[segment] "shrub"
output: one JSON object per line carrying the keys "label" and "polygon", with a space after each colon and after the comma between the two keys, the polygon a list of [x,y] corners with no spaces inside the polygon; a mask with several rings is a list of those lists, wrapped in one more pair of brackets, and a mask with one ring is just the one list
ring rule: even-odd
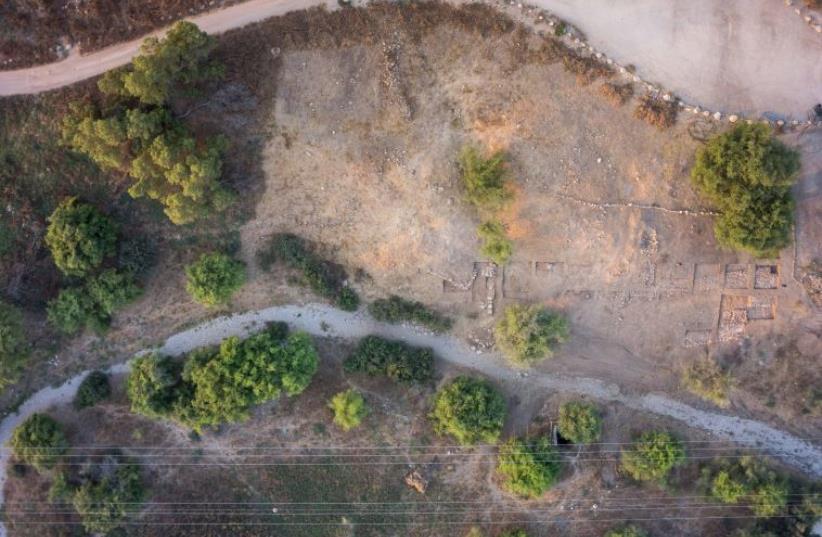
{"label": "shrub", "polygon": [[559,454],[553,447],[549,439],[544,437],[525,440],[512,439],[502,445],[498,455],[497,470],[503,477],[505,481],[504,485],[507,490],[519,496],[526,498],[537,498],[554,485],[561,468]]}
{"label": "shrub", "polygon": [[559,434],[564,438],[575,444],[587,444],[595,442],[599,440],[601,436],[602,424],[602,419],[596,406],[592,404],[578,401],[572,401],[564,404],[560,407],[558,425]]}
{"label": "shrub", "polygon": [[52,503],[62,503],[71,498],[73,491],[64,472],[57,472],[53,479],[48,491],[48,501]]}
{"label": "shrub", "polygon": [[191,22],[181,21],[174,24],[163,39],[152,37],[145,39],[140,48],[140,52],[128,66],[108,72],[98,82],[99,89],[105,94],[131,97],[135,97],[145,104],[158,105],[164,104],[178,86],[190,86],[199,82],[221,77],[224,69],[218,64],[208,61],[209,56],[215,45],[215,40]]}
{"label": "shrub", "polygon": [[499,439],[508,407],[503,397],[488,381],[460,375],[440,389],[435,396],[433,409],[430,414],[435,430],[438,434],[451,434],[460,444],[469,445],[479,442],[494,443]]}
{"label": "shrub", "polygon": [[576,82],[580,85],[589,85],[597,79],[601,77],[605,77],[613,75],[613,70],[592,56],[585,56],[578,54],[571,50],[562,56],[563,64],[566,70],[576,76]]}
{"label": "shrub", "polygon": [[376,320],[393,324],[405,322],[412,322],[423,326],[439,333],[447,331],[452,327],[452,320],[429,308],[420,302],[407,300],[395,295],[393,295],[386,299],[378,299],[369,305],[369,312]]}
{"label": "shrub", "polygon": [[673,467],[682,462],[685,457],[685,451],[680,442],[667,432],[651,431],[642,434],[630,450],[623,451],[621,457],[621,467],[629,475],[637,481],[652,481],[663,482]]}
{"label": "shrub", "polygon": [[149,354],[134,359],[131,365],[131,369],[127,383],[127,392],[133,412],[149,417],[160,417],[169,416],[177,405],[181,395],[182,371],[182,365],[178,362],[169,357],[155,354]]}
{"label": "shrub", "polygon": [[363,418],[367,415],[368,409],[364,397],[358,392],[352,389],[337,393],[330,401],[329,406],[334,414],[334,423],[346,432],[359,426]]}
{"label": "shrub", "polygon": [[101,265],[104,259],[113,255],[116,251],[117,229],[111,220],[91,205],[79,202],[74,196],[63,200],[51,215],[45,238],[46,243],[50,250],[56,265],[65,275],[83,277]]}
{"label": "shrub", "polygon": [[22,369],[28,357],[30,348],[26,339],[23,327],[22,316],[18,309],[0,300],[0,390],[17,380]]}
{"label": "shrub", "polygon": [[608,100],[614,107],[621,107],[631,99],[634,93],[633,86],[631,83],[619,84],[618,83],[606,82],[601,85],[599,90],[600,94]]}
{"label": "shrub", "polygon": [[84,328],[89,328],[99,331],[105,330],[109,326],[113,313],[138,297],[142,292],[130,274],[122,273],[109,269],[90,279],[82,286],[62,289],[56,298],[49,302],[47,312],[49,321],[64,333],[72,334]]}
{"label": "shrub", "polygon": [[487,221],[479,226],[476,233],[483,242],[480,249],[482,255],[499,265],[505,265],[509,260],[513,252],[513,247],[512,242],[508,238],[504,227],[499,221]]}
{"label": "shrub", "polygon": [[635,117],[661,129],[666,129],[672,127],[676,122],[678,111],[678,106],[675,101],[665,101],[647,93],[646,95],[641,98],[639,103],[634,112]]}
{"label": "shrub", "polygon": [[123,240],[119,243],[117,265],[121,271],[130,274],[135,278],[141,278],[147,273],[154,263],[156,255],[155,247],[151,240],[143,236],[139,236]]}
{"label": "shrub", "polygon": [[799,154],[774,138],[767,126],[744,124],[711,139],[697,154],[691,177],[698,191],[717,206],[721,213],[713,227],[719,245],[748,252],[759,257],[773,256],[781,249],[790,244],[794,205],[790,190],[800,167]]}
{"label": "shrub", "polygon": [[371,335],[361,339],[353,353],[344,360],[344,368],[346,372],[362,372],[372,376],[377,375],[385,375],[396,382],[411,383],[422,383],[430,380],[433,376],[434,355],[430,348],[419,348],[410,346],[402,342],[389,340]]}
{"label": "shrub", "polygon": [[59,423],[47,415],[34,413],[15,429],[11,440],[11,444],[14,456],[21,461],[32,466],[41,472],[52,467],[66,451],[68,445]]}
{"label": "shrub", "polygon": [[360,300],[357,294],[351,287],[346,286],[340,289],[336,298],[336,306],[345,311],[355,311],[359,308]]}
{"label": "shrub", "polygon": [[529,537],[526,531],[522,529],[510,529],[512,530],[507,530],[502,533],[499,537]]}
{"label": "shrub", "polygon": [[732,383],[731,376],[716,361],[706,358],[693,362],[690,366],[683,370],[682,377],[682,383],[685,388],[692,393],[723,408],[730,406],[729,393]]}
{"label": "shrub", "polygon": [[187,266],[185,270],[187,278],[186,288],[189,293],[197,302],[210,307],[227,303],[231,297],[245,282],[245,265],[241,262],[233,259],[227,255],[217,252],[204,254],[194,263]]}
{"label": "shrub", "polygon": [[507,184],[505,164],[505,153],[497,152],[485,159],[474,146],[465,146],[459,157],[459,163],[461,174],[461,181],[467,201],[482,210],[495,210],[500,208],[512,198],[512,193]]}
{"label": "shrub", "polygon": [[629,525],[618,528],[610,530],[605,533],[604,537],[648,537],[648,533],[633,525]]}
{"label": "shrub", "polygon": [[87,375],[79,386],[73,402],[75,408],[80,409],[93,406],[99,402],[108,398],[111,393],[111,387],[109,381],[108,375],[101,371],[94,371]]}
{"label": "shrub", "polygon": [[743,502],[749,505],[757,516],[766,517],[777,515],[786,508],[789,492],[787,482],[775,473],[751,457],[741,457],[738,462],[721,464],[710,479],[710,495],[722,503],[731,504]]}
{"label": "shrub", "polygon": [[529,364],[551,356],[558,345],[568,339],[569,335],[568,323],[564,316],[546,309],[542,309],[534,306],[512,305],[505,309],[502,319],[497,323],[494,331],[496,343],[506,357],[520,364]]}
{"label": "shrub", "polygon": [[129,512],[137,512],[144,496],[144,491],[138,466],[127,462],[117,464],[116,470],[99,471],[102,475],[97,479],[88,479],[74,492],[72,502],[74,508],[80,516],[84,527],[88,532],[97,534],[108,533],[122,523]]}

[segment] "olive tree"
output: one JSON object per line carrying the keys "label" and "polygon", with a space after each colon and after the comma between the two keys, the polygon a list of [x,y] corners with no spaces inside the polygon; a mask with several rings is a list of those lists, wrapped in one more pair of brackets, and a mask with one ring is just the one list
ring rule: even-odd
{"label": "olive tree", "polygon": [[506,357],[518,364],[530,364],[539,360],[550,357],[557,346],[568,339],[569,333],[568,323],[565,317],[558,313],[534,306],[518,305],[514,304],[508,307],[503,313],[503,317],[497,324],[494,331],[496,343]]}
{"label": "olive tree", "polygon": [[681,443],[669,433],[662,431],[651,431],[642,434],[629,449],[622,452],[621,457],[621,468],[633,478],[639,481],[651,481],[664,482],[670,471],[685,459],[685,451]]}
{"label": "olive tree", "polygon": [[430,414],[435,431],[440,434],[450,434],[461,444],[469,445],[479,442],[496,443],[501,433],[507,410],[505,399],[488,381],[468,376],[459,376],[448,383],[435,394],[433,409]]}
{"label": "olive tree", "polygon": [[79,201],[76,197],[70,197],[63,200],[50,216],[45,241],[50,250],[56,265],[65,275],[83,277],[101,265],[104,259],[116,253],[117,229],[112,220],[90,205]]}
{"label": "olive tree", "polygon": [[207,306],[216,306],[228,302],[233,294],[245,283],[245,265],[241,262],[233,259],[227,255],[217,252],[204,254],[194,263],[185,268],[187,279],[186,289],[197,302]]}
{"label": "olive tree", "polygon": [[15,457],[21,461],[31,465],[40,472],[52,467],[67,450],[68,444],[60,425],[56,420],[44,414],[34,413],[14,430],[11,441],[11,446]]}

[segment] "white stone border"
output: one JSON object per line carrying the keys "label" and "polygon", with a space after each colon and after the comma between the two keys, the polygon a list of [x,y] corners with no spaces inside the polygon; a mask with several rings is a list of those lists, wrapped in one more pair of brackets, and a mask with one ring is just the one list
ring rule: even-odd
{"label": "white stone border", "polygon": [[[810,119],[802,120],[771,120],[759,115],[746,116],[740,113],[731,113],[707,109],[695,104],[685,102],[663,88],[648,81],[644,80],[626,66],[609,57],[603,52],[596,49],[588,42],[583,32],[566,21],[544,9],[515,0],[486,0],[489,4],[519,9],[523,15],[532,17],[532,23],[536,26],[545,24],[550,28],[552,37],[556,38],[575,51],[585,53],[615,70],[625,81],[637,84],[647,92],[668,102],[674,101],[678,104],[680,111],[690,113],[719,123],[726,122],[731,124],[740,122],[765,124],[783,131],[792,131],[802,128],[822,128],[822,119],[814,121]],[[822,26],[806,7],[793,10],[799,15],[818,33],[822,33]],[[553,34],[555,28],[561,24],[565,25],[566,31],[561,37]],[[537,29],[537,35],[546,36],[546,30]],[[787,6],[792,6],[795,0],[783,0]]]}

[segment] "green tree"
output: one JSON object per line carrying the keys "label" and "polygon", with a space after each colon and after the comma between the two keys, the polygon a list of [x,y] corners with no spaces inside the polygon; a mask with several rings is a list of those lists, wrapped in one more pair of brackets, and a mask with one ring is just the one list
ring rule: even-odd
{"label": "green tree", "polygon": [[698,152],[691,176],[695,187],[719,208],[721,213],[715,224],[715,234],[719,243],[724,246],[749,252],[760,257],[771,256],[790,243],[790,233],[793,223],[793,202],[790,190],[800,168],[799,154],[774,138],[766,125],[742,125],[713,138]]}
{"label": "green tree", "polygon": [[483,157],[478,149],[472,146],[465,146],[459,157],[459,163],[462,185],[465,191],[466,199],[476,207],[482,210],[491,211],[499,209],[512,198],[512,191],[508,188],[505,165],[506,155],[502,152],[496,152],[487,158]]}
{"label": "green tree", "polygon": [[502,318],[497,324],[494,331],[496,343],[505,356],[517,363],[526,365],[551,356],[555,348],[569,338],[569,330],[566,318],[560,314],[534,306],[516,305],[509,306],[504,312]]}
{"label": "green tree", "polygon": [[360,393],[353,389],[349,389],[338,393],[330,400],[329,407],[332,411],[334,415],[334,423],[346,432],[359,426],[369,411],[364,398]]}
{"label": "green tree", "polygon": [[561,468],[560,455],[553,447],[549,439],[544,437],[523,440],[519,439],[511,439],[500,446],[497,464],[497,470],[504,479],[504,485],[507,490],[519,496],[526,498],[538,498],[554,485],[556,481]]}
{"label": "green tree", "polygon": [[370,304],[368,308],[369,312],[376,320],[393,324],[397,324],[405,322],[412,322],[423,326],[439,333],[449,330],[453,323],[451,319],[429,308],[421,302],[407,300],[395,294],[386,299],[379,299]]}
{"label": "green tree", "polygon": [[622,526],[622,527],[610,530],[605,533],[604,537],[648,537],[648,533],[644,531],[636,526],[632,525]]}
{"label": "green tree", "polygon": [[639,481],[652,481],[663,482],[672,469],[683,461],[685,457],[685,451],[681,443],[668,433],[660,431],[651,431],[642,434],[631,449],[622,452],[621,459],[621,466],[624,471],[633,478]]}
{"label": "green tree", "polygon": [[558,425],[559,434],[564,438],[575,444],[589,444],[597,441],[601,438],[602,424],[602,420],[599,410],[594,404],[577,401],[573,401],[564,404],[560,407]]}
{"label": "green tree", "polygon": [[85,154],[101,168],[105,170],[127,170],[130,165],[131,157],[128,147],[127,123],[124,116],[101,117],[95,108],[87,102],[74,102],[69,104],[69,112],[62,118],[61,139],[62,143],[81,153]]}
{"label": "green tree", "polygon": [[706,358],[695,361],[682,372],[682,383],[685,388],[692,393],[723,408],[730,405],[729,394],[732,384],[731,374],[726,371],[714,360]]}
{"label": "green tree", "polygon": [[721,503],[732,504],[743,502],[749,505],[757,516],[768,517],[777,515],[787,507],[789,491],[787,482],[776,473],[751,457],[742,457],[736,462],[725,462],[716,469],[710,481],[710,494]]}
{"label": "green tree", "polygon": [[433,422],[434,430],[439,434],[450,434],[461,444],[468,445],[480,442],[495,443],[500,436],[507,410],[506,402],[502,395],[486,380],[465,376],[459,376],[452,380],[437,392],[430,416]]}
{"label": "green tree", "polygon": [[104,76],[97,84],[102,92],[114,95],[134,97],[146,104],[157,105],[164,104],[178,87],[189,87],[197,83],[222,76],[223,68],[219,64],[208,61],[215,44],[215,40],[191,22],[181,21],[175,24],[162,39],[151,37],[144,40],[139,53],[132,61],[131,66],[111,71]]}
{"label": "green tree", "polygon": [[137,285],[130,274],[119,272],[113,269],[109,269],[87,280],[84,285],[61,290],[57,297],[49,302],[47,312],[49,321],[64,333],[72,334],[84,328],[90,328],[97,331],[103,331],[109,326],[113,313],[141,295],[142,291]]}
{"label": "green tree", "polygon": [[111,388],[107,374],[101,371],[91,371],[83,380],[79,386],[73,402],[75,408],[80,409],[93,406],[99,402],[108,398],[111,393]]}
{"label": "green tree", "polygon": [[90,533],[100,534],[109,532],[119,526],[125,519],[130,512],[137,512],[144,496],[144,492],[139,467],[135,464],[119,462],[114,471],[100,472],[102,476],[97,479],[88,479],[74,492],[72,502],[74,508],[81,518],[84,528]]}
{"label": "green tree", "polygon": [[172,358],[155,354],[148,354],[134,359],[131,365],[131,369],[127,383],[127,392],[133,412],[149,417],[162,417],[169,416],[175,408],[181,398],[182,364]]}
{"label": "green tree", "polygon": [[17,308],[0,300],[0,390],[17,380],[22,369],[29,355],[30,348],[25,336],[21,314]]}
{"label": "green tree", "polygon": [[348,372],[363,372],[369,375],[385,375],[396,382],[411,383],[420,383],[428,381],[433,377],[434,358],[433,351],[429,348],[419,348],[410,346],[400,341],[393,341],[370,335],[360,340],[355,350],[344,360],[344,369]]}
{"label": "green tree", "polygon": [[499,265],[506,265],[513,253],[513,247],[512,242],[508,238],[504,227],[499,221],[487,221],[478,227],[477,233],[479,237],[483,242],[480,249],[481,254]]}
{"label": "green tree", "polygon": [[11,443],[14,456],[21,461],[30,465],[41,472],[52,467],[67,450],[68,444],[59,423],[47,415],[34,413],[14,430]]}
{"label": "green tree", "polygon": [[513,529],[504,531],[499,537],[529,537],[526,531],[518,528],[519,529]]}
{"label": "green tree", "polygon": [[70,197],[63,200],[49,218],[49,224],[45,239],[57,267],[66,275],[83,277],[101,265],[104,259],[116,253],[117,229],[113,221],[90,205],[79,201],[76,197]]}
{"label": "green tree", "polygon": [[187,283],[186,288],[190,295],[198,302],[207,306],[215,306],[228,302],[233,294],[245,283],[245,265],[241,262],[233,259],[227,255],[217,252],[204,254],[194,263],[186,267]]}

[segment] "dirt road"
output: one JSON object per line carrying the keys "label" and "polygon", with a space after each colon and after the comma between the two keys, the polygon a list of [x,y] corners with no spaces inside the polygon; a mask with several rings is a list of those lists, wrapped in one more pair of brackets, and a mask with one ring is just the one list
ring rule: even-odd
{"label": "dirt road", "polygon": [[623,64],[633,64],[643,79],[656,81],[688,102],[728,113],[757,114],[772,112],[789,114],[798,119],[805,119],[807,111],[822,100],[822,34],[816,32],[780,0],[730,0],[719,2],[715,0],[585,0],[533,0],[535,4],[565,19],[583,31],[592,45]]}
{"label": "dirt road", "polygon": [[[730,440],[742,446],[753,446],[768,449],[772,455],[814,477],[822,477],[822,449],[809,442],[756,421],[697,409],[657,394],[636,396],[623,393],[617,385],[590,378],[568,377],[516,370],[506,365],[499,355],[492,353],[478,354],[453,337],[435,335],[407,326],[378,323],[364,313],[347,313],[325,305],[279,306],[215,319],[170,337],[158,351],[170,355],[178,355],[202,346],[216,344],[225,337],[258,331],[265,322],[282,321],[289,323],[292,327],[315,335],[359,338],[369,334],[404,340],[412,344],[431,347],[441,359],[459,366],[473,369],[487,376],[513,384],[523,390],[539,390],[580,394],[601,400],[618,402],[630,408],[669,417],[681,421],[688,426],[705,430],[719,439]],[[0,451],[0,505],[3,500],[2,494],[10,452],[7,444],[15,427],[33,413],[46,410],[51,406],[69,403],[86,373],[81,373],[55,389],[50,387],[37,392],[20,407],[18,413],[6,417],[0,424],[0,442],[4,446]],[[126,372],[129,364],[120,364],[109,370],[116,373]],[[0,524],[0,537],[6,536],[5,530]]]}

